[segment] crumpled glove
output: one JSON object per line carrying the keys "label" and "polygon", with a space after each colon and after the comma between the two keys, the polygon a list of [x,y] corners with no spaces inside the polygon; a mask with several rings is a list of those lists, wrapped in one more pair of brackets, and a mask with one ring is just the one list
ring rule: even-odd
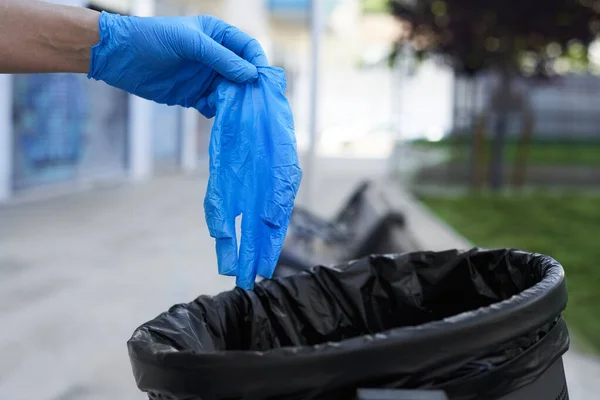
{"label": "crumpled glove", "polygon": [[238,83],[254,82],[258,76],[256,66],[267,66],[268,62],[263,50],[257,41],[238,29],[214,17],[205,15],[189,17],[129,17],[103,12],[99,19],[100,41],[92,50],[89,78],[102,81],[143,98],[163,104],[195,108],[208,118],[214,117],[214,111],[207,103],[207,96],[225,79]]}
{"label": "crumpled glove", "polygon": [[[286,79],[282,69],[271,67],[258,67],[258,81],[244,85],[223,81],[209,97],[209,106],[217,112],[211,136],[209,151],[210,159],[210,176],[204,205],[207,224],[211,235],[215,238],[219,270],[222,275],[237,276],[236,284],[243,289],[252,289],[257,275],[270,279],[273,274],[283,246],[295,199],[302,177],[296,147],[293,118],[289,105],[285,97]],[[236,218],[242,214],[239,254],[236,234]]]}

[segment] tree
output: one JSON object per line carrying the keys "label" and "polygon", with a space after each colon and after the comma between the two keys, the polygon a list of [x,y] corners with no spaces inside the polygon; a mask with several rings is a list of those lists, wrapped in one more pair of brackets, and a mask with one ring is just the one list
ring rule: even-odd
{"label": "tree", "polygon": [[572,49],[579,49],[578,55],[585,60],[588,46],[600,32],[600,1],[590,0],[521,0],[517,1],[497,0],[390,0],[391,11],[397,18],[411,23],[411,39],[416,51],[437,56],[453,66],[458,76],[472,77],[483,71],[492,71],[500,77],[500,83],[494,96],[496,120],[490,171],[490,183],[493,189],[499,189],[503,183],[503,160],[513,88],[514,78],[518,76],[552,77],[560,59],[565,55],[575,53]]}

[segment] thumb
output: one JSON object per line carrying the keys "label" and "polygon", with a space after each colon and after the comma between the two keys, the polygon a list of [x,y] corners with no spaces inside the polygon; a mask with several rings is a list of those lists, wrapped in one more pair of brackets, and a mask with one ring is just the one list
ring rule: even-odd
{"label": "thumb", "polygon": [[207,35],[201,32],[195,32],[196,35],[200,35],[200,41],[192,41],[200,44],[189,46],[187,53],[183,56],[189,60],[197,61],[212,68],[219,74],[227,79],[236,83],[245,83],[255,81],[258,77],[258,72],[256,66],[243,59],[230,50],[215,41]]}

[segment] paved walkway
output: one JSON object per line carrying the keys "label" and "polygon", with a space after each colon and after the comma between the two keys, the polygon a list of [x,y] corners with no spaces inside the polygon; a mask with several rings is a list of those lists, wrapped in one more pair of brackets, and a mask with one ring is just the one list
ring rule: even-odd
{"label": "paved walkway", "polygon": [[[0,207],[0,400],[132,400],[145,398],[137,389],[133,380],[125,343],[138,325],[151,319],[176,303],[191,301],[199,294],[214,294],[232,288],[233,279],[217,276],[213,244],[205,225],[202,205],[207,176],[179,177],[163,177],[143,185],[117,187],[64,196],[33,203]],[[330,173],[320,179],[314,188],[319,200],[319,210],[325,215],[332,213],[360,177],[381,170],[380,162],[365,160],[359,166],[351,161],[319,164]]]}
{"label": "paved walkway", "polygon": [[[65,196],[40,202],[0,208],[0,400],[141,400],[146,397],[137,391],[131,372],[125,343],[135,328],[176,303],[190,301],[198,295],[217,293],[232,287],[233,280],[217,276],[213,245],[205,225],[202,205],[206,176],[184,177],[163,177],[143,185],[118,187]],[[318,167],[320,172],[313,188],[320,212],[325,216],[330,215],[359,180],[383,174],[388,166],[382,160],[362,160],[319,160]],[[588,400],[600,393],[600,375],[597,362],[571,352],[567,364],[573,400]],[[411,224],[428,239],[428,249],[455,247],[457,238],[450,229],[446,231],[408,196],[399,191],[398,201],[403,201]],[[301,192],[299,202],[305,201]]]}
{"label": "paved walkway", "polygon": [[133,380],[125,343],[137,326],[164,311],[173,304],[192,300],[199,294],[217,293],[231,288],[231,281],[216,274],[214,250],[205,225],[202,206],[205,178],[163,178],[137,187],[130,186],[72,195],[36,203],[0,209],[0,400],[131,400],[147,398],[138,392]]}

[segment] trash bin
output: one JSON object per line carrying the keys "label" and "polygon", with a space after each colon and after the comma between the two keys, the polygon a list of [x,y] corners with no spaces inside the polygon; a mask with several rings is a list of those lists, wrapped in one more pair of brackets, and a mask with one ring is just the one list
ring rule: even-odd
{"label": "trash bin", "polygon": [[561,314],[566,305],[567,295],[563,267],[550,257],[513,250],[473,250],[468,251],[422,252],[390,256],[373,256],[334,267],[320,267],[292,276],[258,283],[254,291],[233,290],[211,297],[201,296],[191,303],[178,305],[137,329],[128,343],[129,353],[138,387],[155,400],[268,399],[387,399],[428,398],[402,395],[408,390],[435,395],[444,394],[449,399],[555,400],[568,398],[561,356],[567,351],[569,344],[568,332]]}
{"label": "trash bin", "polygon": [[392,206],[391,196],[382,185],[371,181],[364,181],[358,185],[335,217],[330,221],[322,219],[305,209],[296,206],[291,218],[284,246],[281,253],[275,273],[276,277],[288,276],[311,268],[316,265],[327,265],[340,263],[374,254],[398,253],[407,251],[414,246],[406,235],[405,218],[401,211]]}

